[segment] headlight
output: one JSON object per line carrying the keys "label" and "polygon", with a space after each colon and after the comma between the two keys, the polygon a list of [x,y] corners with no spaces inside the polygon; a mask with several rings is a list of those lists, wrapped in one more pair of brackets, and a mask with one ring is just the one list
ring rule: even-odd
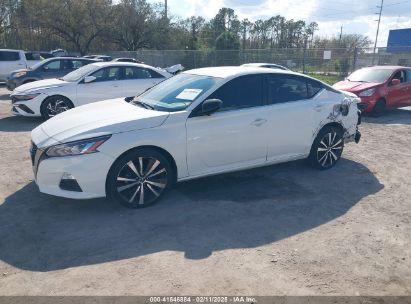
{"label": "headlight", "polygon": [[26,75],[28,73],[25,71],[18,71],[20,72],[16,72],[12,74],[12,77],[18,78]]}
{"label": "headlight", "polygon": [[41,94],[39,93],[29,93],[27,94],[20,94],[12,95],[12,96],[15,100],[20,101],[30,100],[35,98],[39,95]]}
{"label": "headlight", "polygon": [[57,145],[49,147],[46,151],[46,155],[50,157],[72,156],[77,155],[89,154],[94,153],[99,151],[96,149],[111,137],[111,134],[106,136],[99,137],[83,140],[62,144]]}
{"label": "headlight", "polygon": [[358,96],[363,97],[367,97],[371,96],[375,93],[376,89],[374,88],[370,88],[372,89],[368,89],[364,91],[360,92]]}

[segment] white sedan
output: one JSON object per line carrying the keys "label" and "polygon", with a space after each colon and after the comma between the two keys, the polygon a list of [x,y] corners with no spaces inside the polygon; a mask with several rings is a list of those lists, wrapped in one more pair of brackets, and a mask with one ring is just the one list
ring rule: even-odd
{"label": "white sedan", "polygon": [[84,106],[61,114],[47,121],[32,131],[31,157],[36,182],[41,192],[64,197],[80,199],[110,196],[126,206],[136,208],[150,205],[163,195],[175,182],[221,173],[306,158],[318,169],[328,169],[334,166],[340,158],[345,143],[360,139],[358,128],[360,113],[357,108],[358,97],[339,91],[315,79],[293,72],[260,68],[234,67],[216,67],[186,71],[159,84],[128,103],[121,99],[108,100]]}
{"label": "white sedan", "polygon": [[67,110],[76,107],[93,102],[100,101],[105,99],[122,97],[135,96],[173,75],[162,69],[142,64],[115,62],[102,62],[88,65],[80,68],[59,79],[50,79],[37,81],[22,85],[15,89],[11,95],[12,103],[12,113],[16,115],[29,116],[42,116],[47,119]]}

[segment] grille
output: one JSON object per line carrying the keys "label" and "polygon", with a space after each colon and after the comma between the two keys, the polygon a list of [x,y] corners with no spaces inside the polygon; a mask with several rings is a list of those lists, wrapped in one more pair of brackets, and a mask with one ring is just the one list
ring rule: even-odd
{"label": "grille", "polygon": [[36,145],[32,142],[31,141],[30,154],[33,167],[35,163],[35,158],[37,150],[38,149]]}

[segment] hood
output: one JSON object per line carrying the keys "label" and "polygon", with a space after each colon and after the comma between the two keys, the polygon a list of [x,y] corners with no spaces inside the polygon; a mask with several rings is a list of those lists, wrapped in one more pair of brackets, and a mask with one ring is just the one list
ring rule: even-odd
{"label": "hood", "polygon": [[35,92],[35,91],[58,87],[70,84],[72,83],[68,82],[58,79],[44,79],[46,80],[41,80],[24,84],[20,86],[15,89],[15,92]]}
{"label": "hood", "polygon": [[20,72],[28,72],[32,70],[30,69],[24,68],[26,69],[22,69],[14,70],[9,74],[12,74]]}
{"label": "hood", "polygon": [[333,87],[339,90],[353,92],[357,92],[362,91],[367,89],[372,88],[381,84],[382,83],[372,83],[344,81],[340,81],[333,85]]}
{"label": "hood", "polygon": [[145,109],[135,105],[125,102],[123,98],[118,98],[89,104],[69,110],[54,117],[45,122],[33,130],[32,134],[42,133],[35,130],[40,128],[43,133],[59,142],[66,142],[94,137],[99,136],[155,127],[160,126],[166,119],[170,113]]}

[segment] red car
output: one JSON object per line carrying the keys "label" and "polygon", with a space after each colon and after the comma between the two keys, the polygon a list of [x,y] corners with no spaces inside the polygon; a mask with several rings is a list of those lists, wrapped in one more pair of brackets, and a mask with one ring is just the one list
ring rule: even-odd
{"label": "red car", "polygon": [[381,114],[388,108],[395,108],[411,106],[411,68],[399,66],[375,66],[360,69],[354,72],[343,81],[338,82],[332,86],[337,89],[354,93],[362,99],[359,107],[364,112],[371,112],[375,114]]}

